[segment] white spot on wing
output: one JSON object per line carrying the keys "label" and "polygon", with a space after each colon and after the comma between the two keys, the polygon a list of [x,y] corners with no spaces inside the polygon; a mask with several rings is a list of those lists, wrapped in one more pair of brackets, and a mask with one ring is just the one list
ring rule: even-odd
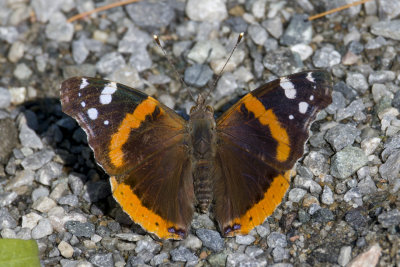
{"label": "white spot on wing", "polygon": [[81,97],[81,93],[79,91],[78,96],[79,97]]}
{"label": "white spot on wing", "polygon": [[280,79],[280,85],[285,91],[285,96],[290,99],[295,99],[296,97],[296,90],[293,83],[288,79],[285,77],[281,78]]}
{"label": "white spot on wing", "polygon": [[294,116],[293,115],[289,115],[289,119],[292,120],[294,119]]}
{"label": "white spot on wing", "polygon": [[104,104],[108,104],[111,103],[112,99],[111,95],[100,95],[100,103],[104,105]]}
{"label": "white spot on wing", "polygon": [[111,82],[107,84],[102,91],[100,97],[100,103],[103,104],[107,104],[111,103],[112,99],[112,94],[117,90],[117,86],[115,82]]}
{"label": "white spot on wing", "polygon": [[307,80],[313,83],[315,83],[315,80],[312,76],[312,72],[308,72],[306,78]]}
{"label": "white spot on wing", "polygon": [[97,109],[93,108],[90,108],[87,112],[88,115],[91,120],[93,120],[97,119],[98,115],[98,113]]}
{"label": "white spot on wing", "polygon": [[81,103],[82,108],[83,107],[87,106],[86,105],[86,104],[83,100]]}
{"label": "white spot on wing", "polygon": [[90,84],[88,83],[86,78],[82,78],[81,84],[80,85],[80,89],[83,89],[84,88],[88,85]]}
{"label": "white spot on wing", "polygon": [[109,123],[108,119],[107,121],[106,119],[104,122],[104,125],[108,125]]}
{"label": "white spot on wing", "polygon": [[305,102],[300,102],[299,105],[299,112],[303,114],[306,113],[308,108],[309,104]]}
{"label": "white spot on wing", "polygon": [[312,95],[310,95],[309,100],[312,100],[310,101],[314,100],[314,96]]}

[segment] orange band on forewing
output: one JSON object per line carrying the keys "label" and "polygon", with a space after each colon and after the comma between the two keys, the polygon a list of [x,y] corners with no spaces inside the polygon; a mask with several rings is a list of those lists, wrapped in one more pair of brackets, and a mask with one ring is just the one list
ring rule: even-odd
{"label": "orange band on forewing", "polygon": [[159,237],[165,239],[183,239],[180,235],[173,233],[169,232],[168,229],[173,228],[178,229],[178,226],[169,221],[165,220],[155,213],[149,209],[143,206],[140,200],[132,190],[130,186],[123,183],[118,184],[117,179],[113,176],[111,176],[110,179],[111,186],[114,199],[120,204],[122,208],[130,217],[135,223],[139,224],[147,231],[155,234]]}
{"label": "orange band on forewing", "polygon": [[[135,108],[134,112],[126,115],[126,116],[120,125],[116,133],[112,135],[110,144],[109,149],[109,157],[112,164],[116,167],[121,167],[124,163],[122,147],[127,141],[129,137],[131,130],[139,128],[142,122],[145,121],[147,115],[151,115],[155,110],[158,103],[153,97],[149,97],[142,102]],[[160,114],[162,111],[160,108]]]}
{"label": "orange band on forewing", "polygon": [[272,109],[266,110],[263,104],[255,97],[249,94],[243,99],[244,104],[248,111],[252,112],[262,125],[268,126],[271,132],[272,137],[279,143],[277,148],[276,155],[277,160],[282,162],[287,160],[290,154],[290,144],[289,137],[286,130],[281,126],[279,121]]}
{"label": "orange band on forewing", "polygon": [[287,171],[284,175],[279,175],[273,178],[273,180],[268,189],[265,193],[263,199],[257,203],[242,216],[236,219],[228,224],[232,226],[236,224],[236,225],[240,225],[240,229],[230,232],[227,236],[232,236],[236,234],[248,234],[252,229],[258,225],[262,224],[266,218],[270,216],[275,210],[277,206],[281,203],[283,198],[289,187],[289,183],[291,175],[291,171]]}

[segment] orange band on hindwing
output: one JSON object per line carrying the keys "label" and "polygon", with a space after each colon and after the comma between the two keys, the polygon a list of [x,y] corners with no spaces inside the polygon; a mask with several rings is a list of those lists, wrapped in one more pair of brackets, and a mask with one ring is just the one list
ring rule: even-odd
{"label": "orange band on hindwing", "polygon": [[127,213],[134,222],[140,225],[147,231],[155,234],[159,237],[165,239],[174,239],[181,240],[184,236],[183,234],[179,235],[179,227],[175,224],[164,219],[155,213],[151,210],[142,205],[141,201],[138,197],[133,191],[132,187],[126,184],[122,183],[118,183],[117,179],[113,176],[111,176],[110,181],[112,192],[114,199],[119,203],[123,210],[123,211]]}
{"label": "orange band on hindwing", "polygon": [[[289,187],[290,178],[293,171],[289,170],[284,173],[283,175],[279,175],[273,178],[273,180],[268,189],[265,193],[263,198],[251,208],[243,215],[239,218],[235,219],[229,223],[229,227],[230,231],[225,235],[229,236],[233,236],[236,234],[241,234],[245,235],[249,233],[254,227],[263,223],[265,219],[271,215],[275,210],[277,206],[281,203],[283,198]],[[220,229],[223,231],[225,229]]]}
{"label": "orange band on hindwing", "polygon": [[[124,162],[122,147],[127,141],[129,137],[131,130],[139,128],[142,122],[146,121],[146,116],[152,115],[156,108],[158,104],[157,100],[151,97],[149,97],[140,103],[135,109],[133,113],[127,114],[122,122],[118,128],[117,132],[112,135],[111,140],[109,147],[109,157],[111,162],[115,167],[119,167],[123,166]],[[160,115],[164,112],[160,107]]]}
{"label": "orange band on hindwing", "polygon": [[248,94],[243,100],[244,105],[248,111],[253,113],[254,115],[263,126],[268,126],[270,130],[272,136],[278,143],[276,154],[276,159],[282,162],[287,160],[290,154],[290,142],[289,137],[287,132],[281,125],[277,117],[271,108],[267,110],[261,102],[257,98],[250,94]]}

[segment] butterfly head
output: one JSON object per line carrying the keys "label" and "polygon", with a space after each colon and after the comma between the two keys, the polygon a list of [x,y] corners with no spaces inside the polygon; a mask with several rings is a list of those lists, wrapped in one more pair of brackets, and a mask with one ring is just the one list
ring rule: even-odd
{"label": "butterfly head", "polygon": [[190,118],[193,119],[198,119],[213,118],[214,114],[214,111],[212,107],[206,104],[206,98],[201,94],[200,93],[197,99],[196,104],[196,105],[191,108],[190,113]]}

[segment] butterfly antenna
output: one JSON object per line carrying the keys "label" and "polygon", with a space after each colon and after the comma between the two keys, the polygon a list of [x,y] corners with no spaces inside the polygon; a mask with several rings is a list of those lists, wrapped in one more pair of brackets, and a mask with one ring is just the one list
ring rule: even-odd
{"label": "butterfly antenna", "polygon": [[212,91],[215,89],[218,82],[221,77],[224,70],[227,65],[227,64],[230,60],[234,52],[240,43],[244,35],[244,32],[241,32],[238,37],[237,41],[235,45],[231,51],[229,56],[221,70],[217,76],[212,86],[207,94],[204,99],[207,99],[211,92]]}
{"label": "butterfly antenna", "polygon": [[174,71],[176,76],[178,77],[181,82],[187,89],[193,101],[196,101],[192,93],[189,88],[189,87],[185,82],[182,77],[182,75],[180,75],[168,54],[166,52],[161,44],[161,43],[157,35],[153,35],[153,39],[154,39],[156,43],[162,51],[164,54],[169,64]]}

